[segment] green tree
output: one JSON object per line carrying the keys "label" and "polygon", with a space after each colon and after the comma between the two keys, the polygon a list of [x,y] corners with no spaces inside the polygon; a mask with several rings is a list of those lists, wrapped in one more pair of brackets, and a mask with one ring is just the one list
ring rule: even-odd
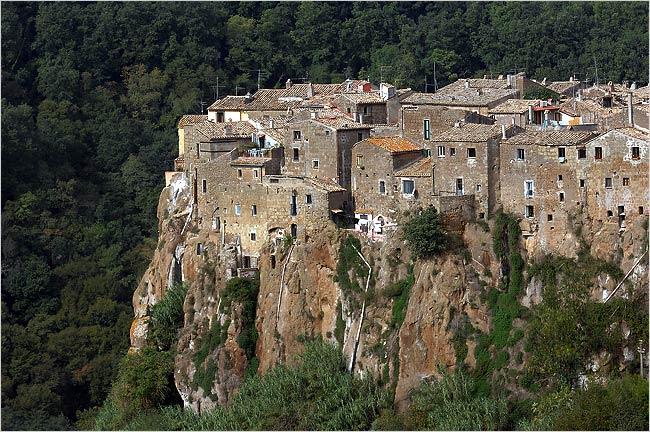
{"label": "green tree", "polygon": [[429,258],[434,256],[445,250],[448,244],[447,235],[443,228],[438,211],[434,207],[430,207],[409,218],[404,227],[404,238],[408,243],[409,247],[417,258]]}

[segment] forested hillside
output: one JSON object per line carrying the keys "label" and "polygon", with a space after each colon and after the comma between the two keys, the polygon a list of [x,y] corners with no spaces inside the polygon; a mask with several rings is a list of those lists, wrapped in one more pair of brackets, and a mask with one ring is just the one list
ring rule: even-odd
{"label": "forested hillside", "polygon": [[171,169],[176,150],[176,122],[181,114],[198,113],[218,95],[252,92],[261,87],[283,86],[285,81],[340,82],[349,77],[388,81],[421,91],[436,78],[439,86],[458,78],[525,70],[530,78],[566,79],[574,72],[579,79],[599,80],[647,82],[648,3],[336,3],[234,3],[152,3],[2,3],[2,429],[72,429],[79,411],[98,406],[105,400],[128,345],[132,293],[156,246],[156,206],[165,170]]}

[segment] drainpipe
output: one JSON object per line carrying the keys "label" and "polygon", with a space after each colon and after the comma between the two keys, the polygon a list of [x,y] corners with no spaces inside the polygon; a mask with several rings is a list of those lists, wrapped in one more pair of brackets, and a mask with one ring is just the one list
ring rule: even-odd
{"label": "drainpipe", "polygon": [[502,124],[501,126],[502,138],[503,139],[505,140],[506,138],[506,126]]}
{"label": "drainpipe", "polygon": [[372,272],[372,268],[366,260],[365,258],[353,244],[352,246],[355,250],[359,256],[368,267],[369,273],[367,278],[366,283],[364,294],[364,300],[362,306],[360,320],[354,342],[352,355],[350,361],[348,369],[350,373],[353,373],[356,360],[356,356],[359,342],[360,338],[360,334],[364,319],[365,316],[366,298],[365,299],[367,293]]}
{"label": "drainpipe", "polygon": [[533,109],[532,105],[528,107],[528,123],[531,124],[533,123]]}

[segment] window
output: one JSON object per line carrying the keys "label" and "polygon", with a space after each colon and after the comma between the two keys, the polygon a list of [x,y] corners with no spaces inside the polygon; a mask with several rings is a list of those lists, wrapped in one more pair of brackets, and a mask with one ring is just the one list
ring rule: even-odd
{"label": "window", "polygon": [[428,119],[424,119],[423,124],[423,136],[425,140],[429,140],[431,135],[430,124],[430,120]]}
{"label": "window", "polygon": [[636,147],[632,147],[632,159],[636,160],[640,159],[640,148],[635,146]]}
{"label": "window", "polygon": [[319,169],[319,160],[313,160],[312,163],[312,168],[315,169]]}
{"label": "window", "polygon": [[196,252],[197,255],[201,255],[202,254],[204,249],[203,248],[203,244],[201,243],[197,243]]}
{"label": "window", "polygon": [[547,221],[549,221],[549,222],[553,220],[553,215],[551,214],[547,214]]}
{"label": "window", "polygon": [[252,170],[254,171],[254,177],[257,178],[258,178],[259,174],[258,170],[256,169]]}
{"label": "window", "polygon": [[558,181],[562,181],[563,179],[563,175],[558,175]]}
{"label": "window", "polygon": [[613,216],[613,212],[610,210],[608,210],[607,213],[607,217],[611,217]]}
{"label": "window", "polygon": [[402,183],[402,190],[404,195],[412,195],[414,192],[414,181],[412,180],[403,180]]}
{"label": "window", "polygon": [[242,169],[238,169],[237,171],[238,177],[239,178],[241,179],[243,175]]}
{"label": "window", "polygon": [[586,180],[584,179],[580,179],[580,188],[584,188],[586,183]]}
{"label": "window", "polygon": [[612,188],[612,178],[605,178],[605,188]]}
{"label": "window", "polygon": [[485,218],[485,214],[484,212],[480,212],[478,216],[480,218],[478,219],[483,219]]}
{"label": "window", "polygon": [[235,215],[240,216],[241,214],[241,205],[239,204],[235,204],[234,211],[235,211]]}
{"label": "window", "polygon": [[293,216],[297,216],[297,197],[296,195],[292,195],[291,198],[290,215]]}
{"label": "window", "polygon": [[205,193],[207,192],[207,183],[206,179],[202,179],[202,192]]}
{"label": "window", "polygon": [[455,156],[456,154],[456,149],[454,148],[450,148],[450,156]]}
{"label": "window", "polygon": [[256,216],[257,214],[257,207],[255,204],[251,206],[251,214],[252,216]]}
{"label": "window", "polygon": [[357,168],[363,168],[363,155],[357,155],[356,162]]}
{"label": "window", "polygon": [[586,159],[586,148],[578,148],[577,151],[577,155],[578,159]]}
{"label": "window", "polygon": [[325,136],[330,136],[330,131],[329,130],[325,130]]}
{"label": "window", "polygon": [[358,132],[357,135],[357,141],[362,141],[363,139],[363,134],[362,132]]}
{"label": "window", "polygon": [[641,216],[644,212],[644,208],[643,206],[639,206],[638,211],[638,212]]}
{"label": "window", "polygon": [[313,202],[312,195],[310,194],[306,194],[306,204],[312,204]]}
{"label": "window", "polygon": [[595,155],[594,153],[595,160],[601,160],[603,156],[602,153],[602,147],[595,147],[594,149],[595,151]]}
{"label": "window", "polygon": [[528,180],[529,181],[525,181],[525,197],[528,198],[532,198],[534,194],[534,181]]}
{"label": "window", "polygon": [[296,141],[301,140],[302,138],[302,136],[301,131],[293,131],[293,140]]}
{"label": "window", "polygon": [[368,106],[363,106],[363,113],[366,114],[368,113]]}
{"label": "window", "polygon": [[351,113],[351,108],[348,107],[347,109],[347,113]]}
{"label": "window", "polygon": [[476,192],[481,192],[482,188],[482,185],[481,184],[477,184],[476,187]]}
{"label": "window", "polygon": [[521,161],[525,160],[525,150],[523,149],[517,149],[517,160]]}
{"label": "window", "polygon": [[565,148],[563,147],[558,147],[558,158],[562,160],[563,159],[566,157],[565,150]]}
{"label": "window", "polygon": [[256,232],[252,231],[254,232],[250,232],[250,240],[252,241],[256,241]]}
{"label": "window", "polygon": [[271,182],[269,183],[279,183],[279,179],[275,178],[271,178],[269,181]]}
{"label": "window", "polygon": [[629,178],[624,177],[622,182],[623,186],[629,186],[630,180]]}
{"label": "window", "polygon": [[560,192],[559,195],[559,200],[560,202],[564,202],[565,196],[563,192]]}
{"label": "window", "polygon": [[384,194],[386,193],[385,182],[386,181],[380,180],[379,183],[379,192],[380,194]]}
{"label": "window", "polygon": [[476,158],[476,148],[468,148],[467,150],[467,154],[468,158]]}
{"label": "window", "polygon": [[276,263],[276,259],[275,255],[271,255],[270,258],[270,262],[272,270],[273,269],[275,269]]}
{"label": "window", "polygon": [[396,192],[398,191],[398,186],[397,184],[393,184],[393,191]]}
{"label": "window", "polygon": [[299,149],[297,148],[293,148],[293,160],[294,162],[298,162],[299,160]]}
{"label": "window", "polygon": [[528,218],[533,218],[534,216],[534,206],[530,205],[528,205],[527,207],[526,205],[525,216]]}
{"label": "window", "polygon": [[445,157],[445,147],[443,146],[438,146],[438,150],[437,153],[438,157]]}

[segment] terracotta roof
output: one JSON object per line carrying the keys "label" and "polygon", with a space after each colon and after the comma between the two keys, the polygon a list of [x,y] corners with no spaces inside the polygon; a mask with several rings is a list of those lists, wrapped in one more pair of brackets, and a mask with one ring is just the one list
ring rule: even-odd
{"label": "terracotta roof", "polygon": [[488,111],[489,114],[520,114],[528,112],[529,106],[538,106],[541,101],[539,100],[511,99],[509,99],[493,108]]}
{"label": "terracotta roof", "polygon": [[517,91],[513,89],[489,88],[466,88],[458,88],[453,91],[439,91],[436,93],[415,93],[404,99],[404,103],[408,103],[418,105],[436,105],[459,106],[486,106],[501,99],[508,98],[513,98],[517,96]]}
{"label": "terracotta roof", "polygon": [[344,93],[342,96],[357,104],[381,104],[385,103],[378,91],[371,91],[373,92],[357,93]]}
{"label": "terracotta roof", "polygon": [[399,177],[431,177],[433,168],[435,165],[433,162],[433,158],[429,157],[420,159],[414,162],[402,169],[395,172],[394,176]]}
{"label": "terracotta roof", "polygon": [[211,140],[221,138],[241,138],[250,137],[252,133],[256,130],[254,126],[246,121],[218,123],[210,121],[206,121],[194,124],[195,129],[207,138]]}
{"label": "terracotta roof", "polygon": [[243,165],[258,166],[262,166],[266,163],[272,160],[271,158],[263,157],[258,157],[242,156],[244,157],[239,157],[231,161],[231,165]]}
{"label": "terracotta roof", "polygon": [[595,102],[590,100],[579,100],[575,98],[571,98],[561,104],[560,105],[560,111],[575,117],[579,116],[583,113],[587,112],[594,113],[600,113],[605,111],[603,107]]}
{"label": "terracotta roof", "polygon": [[580,85],[580,81],[557,81],[549,84],[545,86],[547,88],[552,91],[559,94],[563,94],[567,92]]}
{"label": "terracotta roof", "polygon": [[245,96],[226,96],[216,101],[207,108],[211,111],[220,110],[240,110],[244,108],[245,102]]}
{"label": "terracotta roof", "polygon": [[633,127],[625,127],[623,128],[618,128],[613,130],[631,137],[634,138],[645,141],[645,142],[649,142],[650,138],[650,134]]}
{"label": "terracotta roof", "polygon": [[[500,135],[502,132],[501,125],[488,125],[469,123],[462,123],[459,127],[454,126],[450,127],[439,134],[431,137],[430,141],[435,142],[483,142]],[[505,130],[509,131],[514,127],[509,125]]]}
{"label": "terracotta roof", "polygon": [[320,123],[332,128],[339,130],[364,129],[371,129],[372,125],[358,123],[351,119],[342,115],[340,116],[331,116],[325,117],[319,114],[318,118],[312,120]]}
{"label": "terracotta roof", "polygon": [[303,179],[309,183],[310,183],[316,187],[324,190],[328,192],[336,192],[345,191],[346,189],[342,187],[337,183],[331,180],[322,178],[307,177]]}
{"label": "terracotta roof", "polygon": [[646,98],[650,97],[650,85],[642,87],[640,87],[633,91],[633,95],[636,97],[641,98]]}
{"label": "terracotta roof", "polygon": [[507,79],[490,79],[484,78],[480,79],[470,78],[468,79],[460,79],[446,86],[439,89],[438,92],[447,92],[449,91],[454,92],[458,90],[466,87],[467,84],[470,88],[477,89],[479,88],[484,89],[488,88],[495,89],[505,89],[509,88],[509,83],[508,85]]}
{"label": "terracotta roof", "polygon": [[391,137],[373,137],[367,138],[355,144],[355,146],[363,143],[367,143],[385,150],[393,154],[416,151],[420,151],[422,149],[411,141],[405,138],[395,136]]}
{"label": "terracotta roof", "polygon": [[207,115],[183,115],[180,119],[177,124],[177,128],[182,128],[187,125],[199,123],[205,121],[208,119]]}
{"label": "terracotta roof", "polygon": [[537,131],[527,130],[524,133],[520,133],[501,142],[502,145],[532,145],[555,146],[569,146],[583,143],[593,138],[597,135],[591,132],[565,130],[561,131]]}

